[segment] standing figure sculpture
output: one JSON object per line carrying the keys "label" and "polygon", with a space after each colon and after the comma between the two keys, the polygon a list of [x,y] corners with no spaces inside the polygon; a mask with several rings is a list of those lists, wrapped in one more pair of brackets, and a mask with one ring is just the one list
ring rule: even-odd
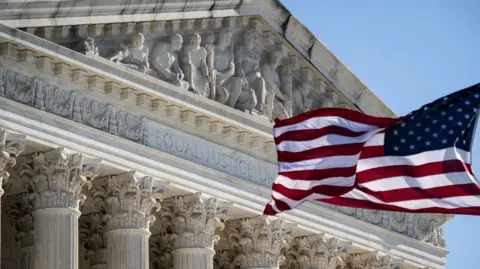
{"label": "standing figure sculpture", "polygon": [[205,48],[200,46],[201,41],[201,37],[198,33],[194,33],[191,38],[188,46],[183,50],[181,58],[181,66],[185,73],[185,78],[189,84],[189,89],[193,92],[205,97],[210,98],[210,94],[209,75],[207,64],[206,65],[207,52]]}
{"label": "standing figure sculpture", "polygon": [[228,31],[221,31],[218,36],[218,39],[214,53],[214,65],[213,72],[216,84],[215,86],[216,90],[216,100],[231,107],[234,107],[240,95],[242,83],[240,78],[234,77],[235,69],[233,47],[231,44],[231,39],[232,33]]}
{"label": "standing figure sculpture", "polygon": [[302,81],[299,87],[294,90],[293,93],[293,111],[292,116],[300,114],[308,111],[311,110],[312,104],[312,100],[309,96],[311,91],[311,87],[310,83],[306,81]]}
{"label": "standing figure sculpture", "polygon": [[250,29],[245,32],[244,37],[243,44],[237,48],[235,57],[236,65],[236,76],[242,80],[242,88],[241,93],[235,106],[238,109],[243,111],[248,110],[251,112],[254,107],[260,113],[264,113],[266,106],[266,99],[267,91],[265,85],[265,81],[262,77],[261,73],[260,56],[260,52],[254,47],[259,37],[259,32],[254,29]]}
{"label": "standing figure sculpture", "polygon": [[188,90],[189,84],[184,79],[184,74],[179,65],[179,52],[182,48],[183,40],[182,36],[178,34],[175,34],[170,37],[170,43],[162,42],[157,43],[154,48],[151,55],[150,60],[151,65],[153,70],[157,73],[158,78],[168,82],[185,90]]}
{"label": "standing figure sculpture", "polygon": [[265,78],[266,86],[268,91],[267,96],[267,106],[266,110],[267,116],[272,122],[274,118],[285,119],[289,117],[289,116],[283,104],[285,102],[289,102],[289,96],[285,94],[282,90],[282,85],[279,74],[277,70],[282,60],[283,56],[280,51],[276,50],[270,54],[268,62],[262,65],[262,74]]}
{"label": "standing figure sculpture", "polygon": [[109,59],[114,62],[121,63],[124,65],[143,73],[148,73],[150,69],[148,60],[149,56],[149,52],[148,48],[144,45],[145,39],[144,37],[140,32],[133,37],[132,45],[130,47],[126,46],[119,51],[114,56]]}

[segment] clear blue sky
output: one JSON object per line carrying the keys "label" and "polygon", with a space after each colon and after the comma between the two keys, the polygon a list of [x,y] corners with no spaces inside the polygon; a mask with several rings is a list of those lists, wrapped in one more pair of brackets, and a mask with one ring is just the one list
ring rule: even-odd
{"label": "clear blue sky", "polygon": [[[480,82],[480,0],[408,0],[398,1],[376,0],[282,0],[287,8],[307,27],[362,81],[398,115],[403,115],[437,98]],[[478,248],[480,241],[480,217],[464,216],[457,216],[445,225],[447,244],[450,253],[447,257],[447,269],[480,269]],[[480,131],[477,131],[476,142],[473,148],[474,171],[480,172]]]}

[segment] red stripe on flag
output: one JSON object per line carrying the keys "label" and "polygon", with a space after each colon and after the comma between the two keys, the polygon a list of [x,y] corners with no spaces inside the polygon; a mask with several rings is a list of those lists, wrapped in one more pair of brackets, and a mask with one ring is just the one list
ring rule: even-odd
{"label": "red stripe on flag", "polygon": [[357,137],[362,135],[367,132],[360,132],[352,131],[346,128],[338,126],[330,126],[319,129],[308,130],[296,131],[289,131],[282,134],[275,139],[277,145],[285,141],[307,141],[322,137],[328,135],[337,135],[349,137]]}
{"label": "red stripe on flag", "polygon": [[402,118],[384,118],[367,115],[353,110],[338,108],[322,108],[314,110],[292,117],[288,119],[281,120],[277,120],[274,127],[277,128],[286,126],[296,124],[309,119],[319,117],[325,117],[334,116],[343,118],[348,120],[370,125],[382,127],[386,127],[394,124],[400,121]]}
{"label": "red stripe on flag", "polygon": [[293,180],[306,180],[317,181],[322,180],[327,178],[340,177],[350,177],[356,174],[356,166],[351,166],[353,167],[332,168],[320,170],[307,170],[295,171],[281,172],[278,174],[284,176]]}
{"label": "red stripe on flag", "polygon": [[324,158],[328,157],[337,156],[349,156],[358,154],[361,150],[365,142],[360,143],[355,143],[344,145],[338,145],[324,146],[304,151],[298,152],[294,152],[278,151],[278,161],[283,162],[296,162],[314,159]]}
{"label": "red stripe on flag", "polygon": [[385,166],[376,168],[369,169],[361,172],[358,172],[356,177],[358,184],[365,183],[381,179],[401,176],[414,177],[422,177],[441,174],[448,173],[457,172],[461,172],[465,171],[472,175],[470,166],[459,160],[448,160],[446,161],[436,162],[419,165],[415,166],[407,165]]}

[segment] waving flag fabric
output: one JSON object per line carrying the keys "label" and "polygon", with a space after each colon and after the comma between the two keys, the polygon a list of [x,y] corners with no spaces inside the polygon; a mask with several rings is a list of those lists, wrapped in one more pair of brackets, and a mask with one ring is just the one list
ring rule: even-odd
{"label": "waving flag fabric", "polygon": [[381,118],[367,115],[351,110],[332,108],[314,110],[285,120],[277,120],[273,130],[278,154],[278,163],[279,173],[272,187],[272,201],[266,206],[264,214],[273,215],[296,207],[304,201],[314,200],[337,205],[362,208],[411,212],[467,214],[480,215],[480,187],[471,169],[471,150],[480,104],[480,83],[439,99],[401,118]]}

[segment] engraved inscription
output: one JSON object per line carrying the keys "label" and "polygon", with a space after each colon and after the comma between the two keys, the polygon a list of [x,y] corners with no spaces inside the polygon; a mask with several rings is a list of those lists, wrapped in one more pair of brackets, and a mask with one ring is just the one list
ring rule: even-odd
{"label": "engraved inscription", "polygon": [[248,155],[200,138],[173,129],[164,125],[154,122],[150,122],[149,127],[148,146],[176,156],[236,177],[270,187],[277,173],[277,165],[264,161]]}

